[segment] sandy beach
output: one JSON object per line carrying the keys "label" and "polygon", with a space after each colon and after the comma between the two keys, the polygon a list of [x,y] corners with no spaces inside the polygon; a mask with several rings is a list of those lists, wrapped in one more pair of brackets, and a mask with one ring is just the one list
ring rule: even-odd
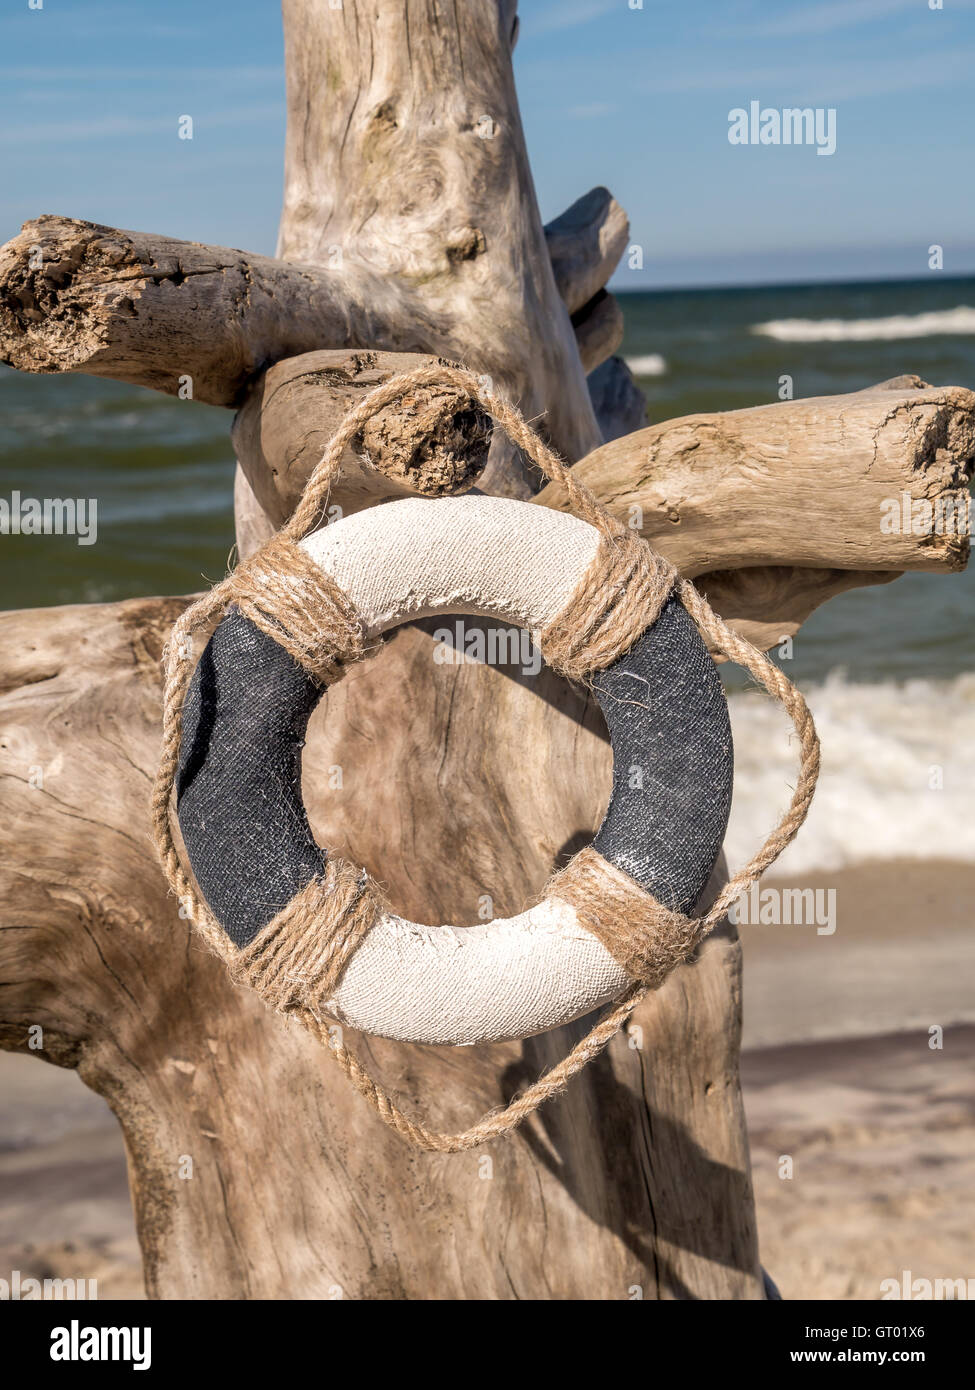
{"label": "sandy beach", "polygon": [[975,1021],[975,865],[933,861],[874,863],[828,873],[806,873],[800,878],[769,878],[764,886],[781,890],[795,887],[835,893],[835,931],[820,935],[816,925],[740,925],[745,959],[744,1047],[747,1051],[789,1043],[917,1031],[926,1047],[929,1026]]}
{"label": "sandy beach", "polygon": [[[971,1082],[975,1064],[975,937],[969,929],[975,895],[975,866],[927,862],[869,865],[802,879],[802,886],[836,890],[836,931],[820,936],[814,926],[741,926],[745,956],[745,1047],[742,1062],[763,1263],[786,1299],[878,1299],[883,1279],[975,1277],[975,1093]],[[101,1098],[86,1090],[74,1075],[23,1056],[0,1054],[0,1271],[19,1269],[23,1276],[97,1278],[100,1299],[142,1296],[139,1254],[129,1203],[123,1147],[116,1123]],[[943,1028],[942,1048],[930,1047],[932,1026]],[[791,1157],[793,1177],[780,1177],[783,1156]],[[769,880],[768,886],[790,887],[789,880]]]}
{"label": "sandy beach", "polygon": [[15,1269],[24,1277],[97,1279],[99,1299],[144,1298],[139,1249],[129,1200],[124,1149],[119,1127],[104,1101],[82,1084],[74,1073],[20,1054],[0,1053],[0,1277],[9,1279]]}
{"label": "sandy beach", "polygon": [[[975,1027],[946,1027],[943,1051],[929,1051],[926,1034],[920,1031],[768,1048],[745,1053],[742,1066],[763,1263],[786,1299],[879,1299],[884,1279],[901,1280],[904,1270],[926,1280],[975,1278],[973,1195],[975,1188],[975,1099],[971,1080],[975,1066]],[[783,1155],[793,1159],[793,1177],[779,1177]]]}
{"label": "sandy beach", "polygon": [[[975,988],[975,934],[971,932],[975,866],[930,862],[866,865],[829,874],[805,875],[798,886],[836,892],[836,930],[820,936],[815,926],[741,926],[745,957],[745,1046],[742,1068],[763,1261],[785,1298],[878,1299],[882,1281],[910,1270],[916,1278],[967,1278],[975,1276]],[[792,1156],[794,1177],[779,1177],[781,1157]],[[931,1047],[933,1027],[943,1028],[942,1047]],[[795,881],[769,879],[769,887],[796,887]]]}

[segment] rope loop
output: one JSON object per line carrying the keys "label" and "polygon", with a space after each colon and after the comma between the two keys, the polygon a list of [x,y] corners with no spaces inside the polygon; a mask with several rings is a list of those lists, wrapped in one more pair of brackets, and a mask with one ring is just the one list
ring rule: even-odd
{"label": "rope loop", "polygon": [[311,880],[247,946],[235,952],[229,961],[231,978],[256,990],[272,1010],[288,1013],[308,1011],[316,1017],[335,993],[344,966],[384,910],[381,895],[366,873],[337,856],[329,856],[324,873]]}
{"label": "rope loop", "polygon": [[[350,1081],[385,1123],[418,1148],[441,1153],[459,1153],[510,1132],[567,1083],[609,1044],[641,1000],[683,962],[794,838],[807,815],[820,768],[819,742],[805,699],[768,657],[732,630],[675,567],[607,511],[509,403],[466,368],[440,364],[391,377],[347,413],[310,477],[294,514],[275,537],[183,613],[166,643],[162,748],[151,801],[153,835],[164,873],[210,948],[227,962],[233,979],[256,989],[271,1007],[294,1016],[337,1060]],[[754,857],[726,884],[703,917],[692,918],[670,910],[591,848],[584,849],[550,882],[545,892],[572,905],[579,920],[622,965],[634,982],[566,1057],[500,1111],[490,1113],[462,1133],[440,1134],[403,1114],[342,1042],[334,1043],[321,1016],[349,959],[383,911],[381,895],[365,873],[335,856],[243,950],[236,949],[197,892],[175,847],[170,804],[179,764],[182,711],[193,669],[193,641],[195,633],[234,605],[324,685],[363,655],[362,626],[350,599],[296,544],[323,522],[343,453],[371,418],[409,392],[423,386],[451,388],[487,412],[546,478],[564,488],[569,510],[598,529],[601,539],[595,558],[564,609],[540,635],[546,661],[569,679],[582,680],[614,663],[657,618],[668,600],[679,599],[713,649],[746,668],[787,711],[799,736],[800,774],[787,812]]]}

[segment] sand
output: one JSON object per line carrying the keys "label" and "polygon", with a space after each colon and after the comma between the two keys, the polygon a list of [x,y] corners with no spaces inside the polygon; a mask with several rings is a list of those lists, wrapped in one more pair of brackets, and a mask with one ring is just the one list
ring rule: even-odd
{"label": "sand", "polygon": [[975,1022],[975,865],[929,861],[897,864],[869,864],[831,874],[805,875],[801,880],[769,879],[766,886],[835,890],[836,930],[832,935],[819,935],[816,926],[740,925],[745,961],[744,1047],[748,1049],[817,1039],[890,1033],[952,1022]]}
{"label": "sand", "polygon": [[[804,879],[799,886],[836,890],[836,932],[819,936],[814,926],[741,926],[745,955],[745,1049],[742,1062],[763,1262],[786,1298],[878,1299],[884,1278],[975,1278],[975,933],[969,931],[975,899],[975,866],[928,862],[908,865],[874,864]],[[24,1276],[98,1278],[101,1299],[141,1296],[138,1249],[129,1205],[122,1142],[108,1107],[73,1075],[27,1057],[0,1053],[0,1279],[16,1268]],[[935,1024],[943,1029],[943,1047],[933,1051],[928,1030]],[[780,1177],[783,1155],[792,1159],[793,1177]]]}
{"label": "sand", "polygon": [[[884,1279],[901,1279],[904,1269],[925,1280],[975,1278],[975,1028],[964,1025],[945,1030],[943,1051],[930,1051],[926,1035],[919,1032],[771,1048],[745,1054],[742,1064],[763,1263],[785,1298],[879,1299]],[[779,1177],[784,1156],[792,1158],[793,1177]]]}
{"label": "sand", "polygon": [[143,1297],[140,1254],[129,1200],[125,1157],[119,1126],[105,1102],[81,1083],[75,1073],[23,1055],[0,1052],[0,1278],[9,1279],[14,1269],[23,1277],[97,1279],[99,1299]]}

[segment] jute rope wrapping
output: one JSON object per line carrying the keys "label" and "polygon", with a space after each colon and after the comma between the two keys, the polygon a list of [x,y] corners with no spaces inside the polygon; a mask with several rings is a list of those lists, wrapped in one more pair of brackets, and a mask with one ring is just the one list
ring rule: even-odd
{"label": "jute rope wrapping", "polygon": [[631,530],[617,522],[618,530],[604,528],[598,553],[565,608],[540,635],[539,644],[544,658],[551,667],[569,679],[581,681],[614,663],[657,618],[678,580],[676,569]]}
{"label": "jute rope wrapping", "polygon": [[339,679],[344,666],[359,660],[364,653],[361,625],[352,604],[336,583],[291,538],[280,532],[237,569],[233,576],[233,602],[241,613],[288,651],[295,660],[324,686]]}
{"label": "jute rope wrapping", "polygon": [[249,943],[230,958],[230,973],[235,982],[249,984],[275,1011],[290,1012],[307,1008],[317,1015],[334,994],[345,964],[383,911],[384,904],[376,886],[363,871],[336,856],[329,856],[324,874],[311,880]]}
{"label": "jute rope wrapping", "polygon": [[[449,1153],[468,1150],[512,1130],[606,1047],[641,1000],[687,959],[733,904],[793,840],[807,813],[819,771],[819,742],[804,698],[767,657],[729,628],[673,566],[608,512],[528,426],[518,411],[465,369],[439,365],[391,377],[347,414],[314,472],[292,517],[278,535],[180,616],[166,645],[163,744],[151,801],[154,837],[166,877],[210,947],[228,963],[232,977],[255,988],[269,1006],[297,1018],[329,1051],[386,1124],[423,1150]],[[541,633],[540,646],[550,666],[580,682],[613,664],[657,618],[668,599],[676,594],[712,647],[744,667],[786,707],[800,739],[800,772],[788,811],[761,849],[726,885],[704,915],[693,919],[664,906],[591,847],[584,850],[550,881],[544,893],[572,905],[581,925],[594,934],[634,980],[631,986],[563,1060],[498,1112],[492,1112],[461,1134],[439,1134],[404,1115],[341,1042],[333,1042],[322,1014],[352,954],[384,910],[381,893],[364,872],[336,857],[242,950],[234,946],[194,887],[174,844],[170,803],[179,763],[182,711],[193,669],[192,637],[234,605],[323,684],[330,684],[365,653],[361,625],[348,597],[296,544],[322,523],[343,452],[375,414],[417,386],[442,386],[483,407],[546,477],[564,487],[570,509],[599,530],[602,539],[596,556],[562,613]]]}

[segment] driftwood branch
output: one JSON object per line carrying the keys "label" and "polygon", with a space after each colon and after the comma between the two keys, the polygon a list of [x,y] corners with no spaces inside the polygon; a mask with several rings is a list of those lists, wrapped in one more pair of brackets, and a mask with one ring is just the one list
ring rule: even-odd
{"label": "driftwood branch", "polygon": [[[331,248],[331,265],[296,265],[245,252],[112,228],[65,217],[44,216],[25,224],[20,234],[0,249],[0,359],[21,370],[36,372],[85,372],[221,406],[237,406],[249,381],[265,366],[317,348],[371,348],[439,350],[449,336],[449,325],[402,286],[392,295],[385,278],[359,266],[345,269],[340,248]],[[585,370],[592,371],[618,347],[622,333],[622,315],[616,300],[603,289],[626,242],[627,217],[605,190],[593,190],[545,230],[558,289],[573,318],[572,328]]]}
{"label": "driftwood branch", "polygon": [[[545,429],[564,456],[576,459],[600,442],[568,313],[579,313],[586,369],[595,367],[618,345],[619,315],[602,291],[626,243],[626,215],[603,188],[583,196],[544,233],[534,203],[510,71],[496,61],[499,26],[507,49],[517,31],[513,5],[503,4],[415,55],[410,82],[391,100],[388,73],[374,71],[371,30],[335,25],[292,2],[286,17],[289,107],[286,203],[278,259],[53,216],[38,217],[0,251],[0,358],[26,371],[82,371],[168,392],[223,406],[237,406],[251,377],[284,358],[319,349],[355,348],[446,355],[487,374]],[[483,116],[458,121],[446,74],[457,59],[457,41],[471,46]],[[408,187],[415,169],[417,198],[406,213],[387,196],[391,178]],[[383,41],[410,51],[407,15],[388,15],[396,30]],[[326,104],[315,101],[319,72],[328,71],[336,82]],[[343,110],[342,141],[335,144],[332,112]]]}
{"label": "driftwood branch", "polygon": [[[819,605],[851,588],[889,583],[906,570],[956,570],[968,563],[968,486],[975,461],[975,394],[960,387],[935,388],[908,374],[850,394],[670,420],[630,434],[600,448],[577,465],[576,472],[609,508],[631,523],[699,585],[717,611],[759,648],[768,648],[796,631]],[[562,490],[549,484],[537,497],[543,505],[565,507]],[[914,501],[923,506],[915,526]]]}
{"label": "driftwood branch", "polygon": [[604,441],[609,442],[644,427],[647,419],[646,399],[636,383],[632,373],[621,357],[611,357],[589,375],[587,382],[594,410]]}
{"label": "driftwood branch", "polygon": [[[905,390],[877,388],[844,396],[815,398],[710,415],[683,417],[646,428],[601,447],[576,465],[575,472],[613,512],[638,525],[643,535],[692,577],[711,571],[773,565],[872,571],[959,570],[968,561],[969,539],[963,528],[919,530],[883,526],[892,499],[925,501],[948,512],[964,509],[975,456],[975,393],[959,387],[918,387]],[[537,496],[540,504],[566,508],[563,490],[550,483]]]}
{"label": "driftwood branch", "polygon": [[[286,359],[259,376],[248,390],[247,399],[235,418],[232,435],[236,456],[260,505],[276,527],[282,525],[293,510],[310,475],[347,410],[392,375],[435,363],[434,359],[405,354],[323,351]],[[437,496],[464,491],[477,481],[487,462],[491,421],[474,403],[450,390],[420,387],[369,421],[360,437],[344,453],[341,474],[330,501],[346,514],[388,498],[410,495]]]}
{"label": "driftwood branch", "polygon": [[46,216],[26,224],[21,234],[0,250],[0,356],[12,366],[29,371],[75,371],[119,380],[177,395],[189,381],[193,399],[224,407],[237,404],[249,379],[266,364],[322,346],[347,344],[413,348],[436,332],[417,304],[415,319],[403,319],[401,308],[379,276],[363,270],[292,265],[239,251],[114,229],[69,218]]}
{"label": "driftwood branch", "polygon": [[[249,382],[268,365],[317,349],[352,347],[450,356],[486,373],[532,413],[537,407],[524,373],[512,372],[501,336],[493,343],[487,318],[478,334],[474,305],[419,293],[407,277],[400,283],[352,260],[339,245],[328,249],[325,264],[296,264],[240,251],[115,229],[70,218],[45,216],[31,222],[0,250],[0,359],[26,372],[83,372],[227,407],[240,405]],[[535,347],[541,372],[564,373],[578,385],[575,405],[563,393],[542,422],[561,452],[575,458],[600,440],[585,388],[573,330],[551,282],[551,324],[537,329]],[[589,369],[609,353],[605,307],[584,331]],[[452,274],[464,257],[452,258],[447,251],[445,268]],[[461,334],[459,319],[472,320]]]}
{"label": "driftwood branch", "polygon": [[[579,352],[586,370],[591,372],[614,353],[622,341],[623,317],[618,301],[604,289],[625,249],[629,238],[629,223],[625,212],[605,188],[599,187],[582,196],[568,210],[545,226],[545,236],[559,293],[570,312]],[[613,438],[616,434],[604,432],[604,438]]]}
{"label": "driftwood branch", "polygon": [[614,354],[622,342],[624,329],[622,311],[616,298],[602,289],[571,317],[580,356],[587,372],[591,372]]}
{"label": "driftwood branch", "polygon": [[[905,569],[952,568],[965,561],[968,535],[882,530],[880,502],[896,500],[903,517],[903,496],[920,492],[932,502],[961,500],[972,465],[972,414],[975,398],[958,388],[936,389],[911,377],[903,377],[847,396],[669,421],[622,442],[611,458],[613,472],[603,466],[611,452],[603,448],[576,467],[607,504],[627,520],[642,519],[644,533],[699,583],[717,609],[755,644],[765,648],[796,632],[818,605],[851,588],[891,582]],[[288,517],[338,418],[359,389],[402,365],[392,356],[366,368],[355,354],[324,354],[289,360],[267,374],[238,418],[234,439],[251,486],[238,501],[238,544],[249,553],[248,529],[257,507],[267,514],[261,536]],[[367,466],[351,451],[335,502],[346,511],[407,490],[401,483]],[[805,429],[808,411],[833,420],[845,443],[841,474],[837,451],[816,452],[827,431],[810,437]],[[810,518],[807,500],[797,484],[814,477],[821,520]],[[431,496],[440,490],[441,474],[436,468],[431,479],[414,480],[413,489]],[[856,552],[859,567],[850,567],[849,532],[872,544]],[[747,537],[728,529],[735,513],[749,516]],[[756,415],[764,438],[776,440],[774,455],[757,447]],[[563,504],[558,489],[547,487],[538,498],[544,505]],[[681,497],[678,521],[660,502]],[[688,455],[693,459],[697,489],[688,490]],[[725,467],[728,458],[746,460],[746,472]],[[928,461],[932,438],[944,440],[932,464]],[[873,535],[860,517],[874,507]],[[653,472],[650,478],[644,459],[652,454]],[[720,427],[720,456],[715,441],[715,426]],[[767,554],[775,563],[754,562]],[[784,517],[791,527],[783,538]],[[751,466],[761,456],[764,468]]]}
{"label": "driftwood branch", "polygon": [[625,250],[629,239],[629,222],[626,214],[606,188],[597,187],[578,199],[561,215],[545,226],[545,236],[557,288],[570,313],[574,314],[605,287]]}

